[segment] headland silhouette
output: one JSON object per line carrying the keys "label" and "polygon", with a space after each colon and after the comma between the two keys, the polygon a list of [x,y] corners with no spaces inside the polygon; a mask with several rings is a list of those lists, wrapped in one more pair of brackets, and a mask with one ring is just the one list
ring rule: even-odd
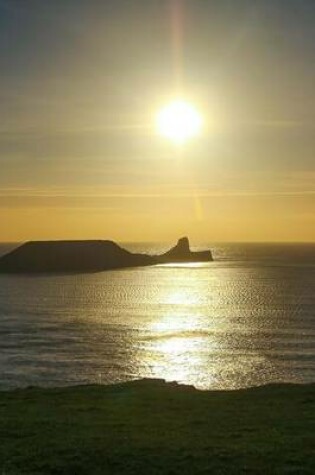
{"label": "headland silhouette", "polygon": [[39,273],[92,272],[98,272],[113,269],[154,265],[158,264],[182,262],[208,262],[214,260],[210,250],[195,252],[191,251],[188,238],[183,236],[172,249],[160,255],[153,255],[137,253],[133,253],[123,248],[113,241],[107,240],[50,241],[31,241],[23,244],[0,258],[0,273]]}

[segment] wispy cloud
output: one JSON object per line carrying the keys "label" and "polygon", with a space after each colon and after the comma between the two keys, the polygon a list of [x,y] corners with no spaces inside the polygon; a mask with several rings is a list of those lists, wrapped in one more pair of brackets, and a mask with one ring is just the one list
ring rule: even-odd
{"label": "wispy cloud", "polygon": [[203,198],[264,197],[310,197],[315,196],[315,189],[303,190],[271,190],[267,191],[239,190],[219,191],[188,189],[171,191],[167,188],[161,191],[157,190],[148,191],[148,190],[133,191],[111,190],[104,192],[98,192],[88,191],[84,192],[67,190],[55,190],[13,188],[9,189],[0,189],[0,206],[5,206],[10,202],[14,202],[26,205],[26,199],[28,204],[38,201],[39,204],[42,201],[43,206],[47,204],[47,200],[58,202],[65,205],[71,200],[71,202],[80,201],[81,203],[90,202],[97,200],[116,199],[120,200],[137,199],[148,199],[146,198],[159,199],[165,198],[169,199],[190,198],[196,199]]}

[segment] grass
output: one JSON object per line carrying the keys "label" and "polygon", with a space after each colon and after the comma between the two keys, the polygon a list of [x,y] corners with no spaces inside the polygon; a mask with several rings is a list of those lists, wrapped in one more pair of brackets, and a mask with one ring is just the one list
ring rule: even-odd
{"label": "grass", "polygon": [[157,380],[144,380],[111,386],[85,386],[49,389],[31,388],[0,393],[0,475],[45,474],[120,474],[170,474],[235,474],[239,473],[262,474],[315,474],[315,385],[273,385],[237,391],[198,391],[190,387],[178,386]]}

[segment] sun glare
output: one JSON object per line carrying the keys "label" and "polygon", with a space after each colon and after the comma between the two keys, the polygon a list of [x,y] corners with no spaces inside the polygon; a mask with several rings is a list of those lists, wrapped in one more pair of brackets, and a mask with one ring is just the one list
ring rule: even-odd
{"label": "sun glare", "polygon": [[190,104],[182,100],[176,100],[163,107],[158,114],[156,122],[158,132],[162,135],[173,141],[174,143],[181,144],[195,136],[200,132],[202,124],[202,120],[200,115],[196,109]]}

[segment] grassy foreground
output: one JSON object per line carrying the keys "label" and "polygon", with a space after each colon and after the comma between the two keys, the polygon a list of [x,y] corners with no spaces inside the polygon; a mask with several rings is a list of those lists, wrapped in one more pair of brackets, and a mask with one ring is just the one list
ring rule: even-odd
{"label": "grassy foreground", "polygon": [[198,391],[189,387],[168,384],[158,380],[144,380],[112,386],[84,386],[67,388],[43,389],[33,388],[0,393],[0,475],[41,474],[147,474],[204,474],[263,473],[267,474],[294,473],[315,474],[315,385],[274,385],[238,391]]}

